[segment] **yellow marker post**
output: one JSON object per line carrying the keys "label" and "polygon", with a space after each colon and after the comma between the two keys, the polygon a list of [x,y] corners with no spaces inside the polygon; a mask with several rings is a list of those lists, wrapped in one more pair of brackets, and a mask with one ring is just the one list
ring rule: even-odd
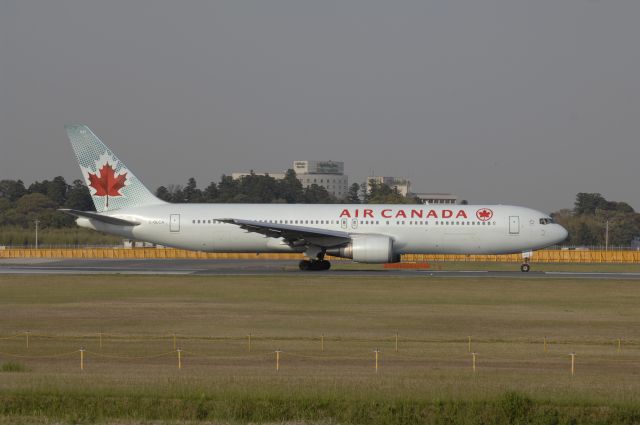
{"label": "yellow marker post", "polygon": [[379,368],[379,355],[380,351],[377,347],[374,351],[375,355],[375,371],[377,375]]}
{"label": "yellow marker post", "polygon": [[84,354],[85,350],[82,346],[79,351],[80,351],[80,369],[83,370],[84,370]]}
{"label": "yellow marker post", "polygon": [[571,358],[571,376],[574,376],[575,374],[575,353],[572,353],[570,354]]}
{"label": "yellow marker post", "polygon": [[476,354],[474,351],[472,354],[472,368],[474,375],[476,372]]}
{"label": "yellow marker post", "polygon": [[321,351],[324,352],[324,334],[321,334]]}
{"label": "yellow marker post", "polygon": [[251,333],[249,333],[248,336],[248,351],[251,352]]}
{"label": "yellow marker post", "polygon": [[182,350],[183,349],[179,348],[175,351],[177,351],[178,363],[178,369],[180,369],[182,368],[181,355]]}
{"label": "yellow marker post", "polygon": [[396,331],[395,338],[395,352],[398,352],[398,334]]}
{"label": "yellow marker post", "polygon": [[280,366],[280,355],[281,351],[280,350],[276,350],[275,352],[276,356],[276,370],[278,373]]}
{"label": "yellow marker post", "polygon": [[468,352],[471,353],[471,336],[468,336]]}
{"label": "yellow marker post", "polygon": [[620,352],[621,352],[621,341],[620,337],[617,341],[617,351]]}

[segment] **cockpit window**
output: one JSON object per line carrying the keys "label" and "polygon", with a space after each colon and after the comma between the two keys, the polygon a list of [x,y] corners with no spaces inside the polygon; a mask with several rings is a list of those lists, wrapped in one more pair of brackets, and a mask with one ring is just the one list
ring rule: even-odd
{"label": "cockpit window", "polygon": [[545,225],[553,223],[553,219],[549,218],[541,218],[540,220],[540,224]]}

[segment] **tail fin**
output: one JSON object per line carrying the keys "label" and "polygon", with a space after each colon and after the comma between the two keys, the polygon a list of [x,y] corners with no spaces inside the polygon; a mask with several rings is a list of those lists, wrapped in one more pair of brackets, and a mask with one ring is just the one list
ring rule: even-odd
{"label": "tail fin", "polygon": [[81,125],[67,125],[65,128],[81,169],[85,182],[89,188],[97,212],[101,212],[131,207],[165,203],[154,196],[129,170],[122,161],[117,158],[110,149],[103,144],[87,126]]}

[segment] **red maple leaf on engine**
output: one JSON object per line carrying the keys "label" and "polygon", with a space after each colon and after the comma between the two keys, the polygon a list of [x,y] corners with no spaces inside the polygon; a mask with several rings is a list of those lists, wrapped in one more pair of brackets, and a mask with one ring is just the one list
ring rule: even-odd
{"label": "red maple leaf on engine", "polygon": [[116,175],[114,168],[107,162],[96,174],[88,173],[91,187],[95,189],[96,192],[94,196],[107,196],[107,201],[106,205],[108,206],[108,196],[122,196],[122,194],[118,191],[125,186],[127,173],[120,175]]}

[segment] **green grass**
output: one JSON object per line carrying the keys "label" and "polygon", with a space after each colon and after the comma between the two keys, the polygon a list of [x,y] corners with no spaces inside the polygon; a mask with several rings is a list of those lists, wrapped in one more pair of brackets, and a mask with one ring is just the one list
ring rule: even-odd
{"label": "green grass", "polygon": [[[28,368],[30,373],[5,373],[0,380],[0,423],[44,423],[51,418],[66,423],[141,423],[158,422],[265,423],[571,423],[633,423],[640,420],[640,302],[638,281],[618,280],[451,278],[358,277],[336,279],[328,276],[286,277],[111,276],[0,276],[0,362],[16,361]],[[472,372],[467,336],[472,336],[472,350],[477,352],[477,373]],[[178,370],[172,334],[183,351],[183,368]],[[576,352],[576,376],[569,376],[570,353]],[[373,349],[381,349],[379,373],[375,374]],[[282,350],[280,372],[275,371],[275,349]],[[84,371],[79,370],[80,347],[86,349]],[[252,352],[248,352],[248,333],[252,334]],[[395,351],[395,333],[399,334],[399,352]],[[545,335],[549,342],[547,353],[542,348]],[[622,338],[621,352],[617,352],[616,339]]]}
{"label": "green grass", "polygon": [[0,365],[0,372],[27,372],[29,369],[22,364],[14,361],[8,361],[1,364]]}

